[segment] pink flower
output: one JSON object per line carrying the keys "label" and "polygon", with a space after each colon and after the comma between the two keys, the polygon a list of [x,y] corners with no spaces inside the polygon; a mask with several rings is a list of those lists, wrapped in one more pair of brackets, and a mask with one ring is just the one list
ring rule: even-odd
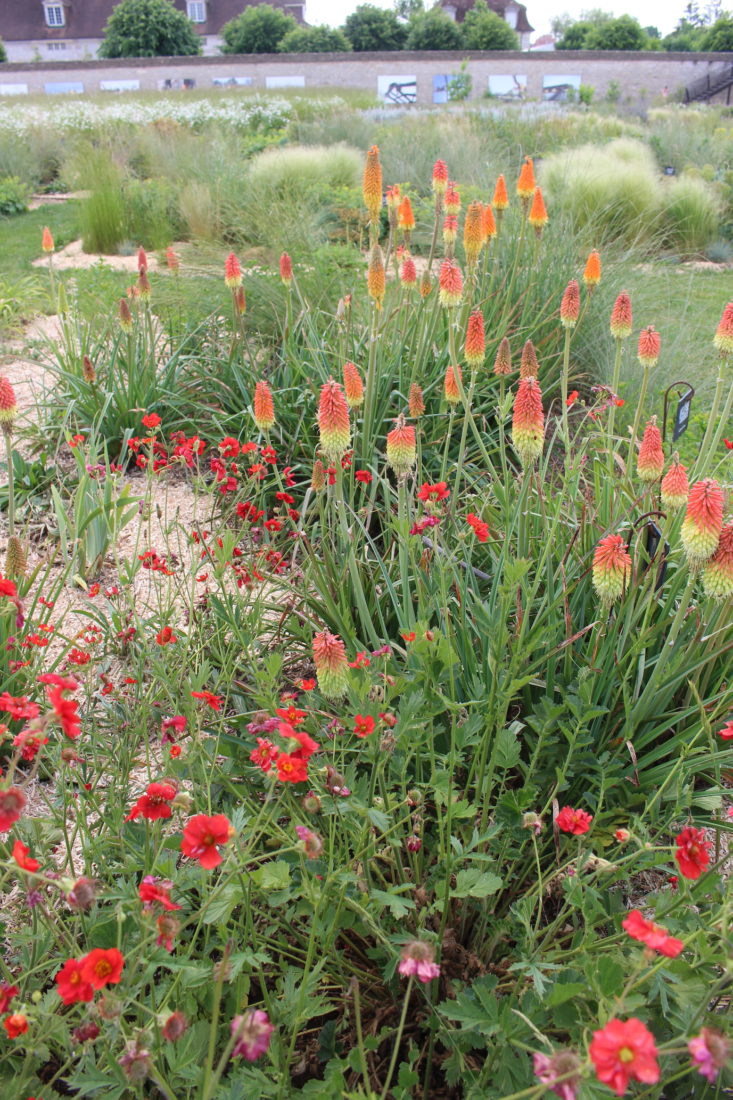
{"label": "pink flower", "polygon": [[694,1068],[710,1082],[713,1084],[720,1070],[724,1066],[730,1052],[730,1043],[718,1030],[703,1028],[700,1034],[689,1041],[688,1049],[692,1059]]}
{"label": "pink flower", "polygon": [[[563,1100],[575,1100],[580,1083],[580,1071],[581,1063],[577,1054],[569,1050],[561,1050],[549,1056],[541,1052],[534,1052],[533,1057],[534,1071],[540,1082]],[[568,1079],[558,1081],[559,1077]],[[573,1073],[575,1076],[566,1076]]]}
{"label": "pink flower", "polygon": [[644,918],[640,910],[632,909],[622,922],[622,926],[631,937],[643,943],[648,947],[667,957],[674,958],[680,954],[684,946],[682,941],[669,935],[666,929]]}
{"label": "pink flower", "polygon": [[247,1061],[253,1062],[268,1049],[271,1035],[274,1029],[265,1011],[257,1009],[249,1012],[245,1015],[238,1015],[233,1018],[230,1025],[232,1035],[236,1037],[235,1043],[232,1053],[232,1057],[242,1056]]}
{"label": "pink flower", "polygon": [[427,983],[440,975],[440,966],[434,962],[434,952],[432,946],[424,942],[415,940],[407,943],[403,949],[400,962],[397,969],[402,976],[416,976],[420,982]]}
{"label": "pink flower", "polygon": [[565,806],[559,812],[556,819],[557,826],[561,831],[570,833],[576,835],[581,835],[589,831],[592,820],[592,815],[581,809],[575,809],[569,806]]}
{"label": "pink flower", "polygon": [[605,1027],[594,1032],[589,1051],[599,1081],[606,1084],[619,1096],[624,1096],[630,1079],[646,1084],[658,1083],[660,1073],[654,1036],[640,1020],[633,1017],[625,1021],[613,1017]]}

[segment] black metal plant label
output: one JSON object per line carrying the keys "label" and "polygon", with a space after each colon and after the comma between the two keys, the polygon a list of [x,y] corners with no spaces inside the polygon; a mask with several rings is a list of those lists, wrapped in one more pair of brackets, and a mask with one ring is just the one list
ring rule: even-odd
{"label": "black metal plant label", "polygon": [[681,395],[678,401],[675,417],[672,440],[674,442],[684,433],[689,425],[692,398],[694,390],[690,387],[685,393]]}

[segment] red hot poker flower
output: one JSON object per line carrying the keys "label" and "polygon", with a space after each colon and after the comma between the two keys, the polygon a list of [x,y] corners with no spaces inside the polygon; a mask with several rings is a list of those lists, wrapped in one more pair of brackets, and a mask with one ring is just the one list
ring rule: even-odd
{"label": "red hot poker flower", "polygon": [[575,809],[569,806],[565,806],[559,812],[556,819],[557,826],[561,831],[570,833],[574,835],[582,835],[589,831],[591,823],[593,819],[591,814],[581,809]]}
{"label": "red hot poker flower", "polygon": [[100,989],[109,984],[115,984],[119,983],[124,965],[124,958],[121,952],[116,948],[105,949],[97,948],[89,952],[81,961],[81,978],[95,989]]}
{"label": "red hot poker flower", "polygon": [[652,416],[646,425],[637,461],[637,473],[642,480],[650,483],[658,480],[662,475],[664,469],[665,459],[661,434],[656,421],[656,416]]}
{"label": "red hot poker flower", "polygon": [[471,366],[476,368],[482,365],[485,357],[485,338],[484,319],[481,310],[474,310],[469,317],[467,327],[464,352],[467,363]]}
{"label": "red hot poker flower", "polygon": [[602,538],[595,549],[592,571],[594,588],[604,604],[608,606],[623,595],[631,575],[632,563],[623,537],[616,533]]}
{"label": "red hot poker flower", "polygon": [[562,298],[560,309],[560,318],[562,326],[569,329],[574,327],[578,320],[580,308],[580,294],[578,280],[571,280],[568,284]]}
{"label": "red hot poker flower", "polygon": [[691,565],[698,565],[707,560],[717,549],[723,525],[724,492],[714,479],[707,478],[694,484],[690,490],[686,516],[680,532],[682,544]]}
{"label": "red hot poker flower", "polygon": [[504,175],[500,174],[497,178],[494,193],[491,204],[497,211],[501,213],[508,208],[509,204],[508,194]]}
{"label": "red hot poker flower", "polygon": [[225,283],[228,288],[235,289],[242,286],[242,273],[240,264],[236,255],[231,251],[225,260]]}
{"label": "red hot poker flower", "polygon": [[733,301],[729,301],[725,306],[722,317],[715,334],[713,344],[724,358],[733,354]]}
{"label": "red hot poker flower", "polygon": [[329,462],[339,462],[349,446],[350,437],[349,411],[347,402],[341,387],[335,380],[331,379],[321,387],[318,415],[321,449]]}
{"label": "red hot poker flower", "polygon": [[600,256],[597,250],[592,250],[588,257],[583,275],[583,280],[586,286],[591,289],[598,285],[601,280],[601,261]]}
{"label": "red hot poker flower", "polygon": [[681,874],[688,879],[697,880],[709,865],[711,844],[706,840],[703,830],[693,827],[687,827],[681,831],[676,840],[677,849],[675,855]]}
{"label": "red hot poker flower", "polygon": [[648,368],[655,366],[658,360],[660,352],[661,340],[660,334],[655,330],[654,326],[650,326],[642,330],[639,337],[638,348],[638,357],[639,361],[643,367]]}
{"label": "red hot poker flower", "polygon": [[621,291],[617,298],[612,311],[610,321],[610,330],[613,337],[618,340],[627,339],[631,334],[633,326],[632,309],[632,304],[629,294],[625,291]]}
{"label": "red hot poker flower", "polygon": [[670,935],[664,927],[644,918],[640,910],[634,908],[622,922],[622,926],[631,937],[643,943],[648,947],[667,957],[674,958],[680,954],[684,947],[683,942]]}
{"label": "red hot poker flower", "polygon": [[286,287],[290,287],[293,276],[293,270],[291,258],[287,252],[283,252],[281,255],[279,264],[280,268],[280,276],[283,283]]}
{"label": "red hot poker flower", "polygon": [[659,1079],[660,1073],[654,1036],[639,1019],[633,1017],[626,1021],[613,1017],[604,1028],[594,1032],[589,1051],[598,1079],[619,1096],[623,1096],[631,1079],[646,1084],[655,1084]]}
{"label": "red hot poker flower", "polygon": [[189,819],[183,831],[181,850],[184,855],[197,860],[204,869],[211,869],[222,863],[222,857],[218,849],[229,842],[233,833],[232,827],[226,816],[221,814],[210,816],[199,814]]}
{"label": "red hot poker flower", "polygon": [[339,698],[345,694],[348,687],[348,665],[344,643],[340,637],[331,633],[326,629],[314,636],[313,643],[313,654],[319,687],[324,696],[334,699]]}

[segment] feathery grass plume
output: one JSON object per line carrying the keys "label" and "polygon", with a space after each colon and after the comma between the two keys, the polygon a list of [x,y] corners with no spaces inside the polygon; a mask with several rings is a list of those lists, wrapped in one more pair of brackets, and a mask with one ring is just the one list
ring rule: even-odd
{"label": "feathery grass plume", "polygon": [[318,492],[322,491],[326,485],[326,471],[321,459],[317,458],[314,463],[312,471],[311,482],[311,487],[313,491]]}
{"label": "feathery grass plume", "polygon": [[17,402],[14,389],[8,378],[4,375],[0,375],[0,429],[7,432],[11,431],[18,412]]}
{"label": "feathery grass plume", "polygon": [[520,370],[520,379],[531,378],[538,379],[540,370],[535,348],[532,340],[528,338],[525,342],[521,353]]}
{"label": "feathery grass plume", "polygon": [[461,202],[460,195],[453,181],[449,181],[444,196],[444,206],[446,213],[453,215],[458,215],[461,208]]}
{"label": "feathery grass plume", "polygon": [[280,257],[279,266],[281,280],[284,285],[289,288],[291,285],[293,277],[293,270],[291,257],[287,252],[283,252]]}
{"label": "feathery grass plume", "polygon": [[500,174],[497,178],[491,205],[499,214],[508,208],[509,204],[508,192],[504,175]]}
{"label": "feathery grass plume", "polygon": [[348,666],[344,644],[340,637],[325,629],[315,635],[313,641],[313,657],[315,665],[319,689],[326,698],[333,699],[341,698],[346,692],[348,688]]}
{"label": "feathery grass plume", "polygon": [[516,189],[517,194],[522,201],[525,211],[528,206],[530,201],[534,197],[537,187],[534,172],[533,161],[531,157],[526,156],[522,165],[517,182]]}
{"label": "feathery grass plume", "polygon": [[584,269],[583,278],[584,283],[587,289],[591,290],[597,286],[601,280],[601,261],[599,252],[595,249],[590,252]]}
{"label": "feathery grass plume", "polygon": [[463,281],[461,269],[453,260],[446,258],[441,265],[439,277],[439,293],[440,303],[446,308],[453,308],[458,306],[461,302],[463,294]]}
{"label": "feathery grass plume", "polygon": [[398,221],[397,219],[398,228],[401,229],[408,239],[411,232],[415,227],[415,219],[410,198],[408,196],[404,196],[401,201],[398,210]]}
{"label": "feathery grass plume", "polygon": [[264,379],[256,381],[253,403],[253,414],[256,426],[263,433],[269,432],[275,423],[275,417],[273,397],[268,384]]}
{"label": "feathery grass plume", "polygon": [[180,255],[169,245],[166,249],[166,264],[168,269],[176,274],[180,269]]}
{"label": "feathery grass plume", "polygon": [[664,470],[665,460],[661,434],[657,424],[657,416],[652,416],[646,425],[637,460],[637,473],[640,479],[646,482],[655,482],[661,477]]}
{"label": "feathery grass plume", "polygon": [[234,305],[237,314],[241,316],[246,312],[246,299],[244,287],[240,285],[234,289],[233,295]]}
{"label": "feathery grass plume", "polygon": [[660,354],[661,338],[660,334],[655,330],[654,326],[651,325],[641,331],[639,336],[637,357],[641,365],[646,368],[650,368],[656,365]]}
{"label": "feathery grass plume", "polygon": [[120,326],[125,332],[129,332],[132,330],[133,320],[127,299],[123,297],[119,302],[119,314],[118,312]]}
{"label": "feathery grass plume", "polygon": [[501,340],[497,350],[493,368],[494,375],[505,376],[511,374],[513,370],[511,349],[508,338],[505,336]]}
{"label": "feathery grass plume", "polygon": [[483,364],[485,357],[485,332],[483,312],[478,308],[470,314],[468,321],[464,349],[466,362],[472,367],[477,368]]}
{"label": "feathery grass plume", "polygon": [[349,410],[342,388],[336,381],[330,379],[321,388],[318,413],[318,420],[321,450],[329,462],[338,463],[350,445],[350,435]]}
{"label": "feathery grass plume", "polygon": [[386,445],[386,453],[387,461],[397,477],[407,476],[414,465],[416,460],[416,437],[415,428],[405,422],[404,414],[400,415],[395,421],[395,427],[387,434]]}
{"label": "feathery grass plume", "polygon": [[369,295],[373,300],[377,309],[381,310],[386,288],[386,277],[383,254],[380,245],[376,242],[371,249],[369,265],[367,275],[367,286]]}
{"label": "feathery grass plume", "polygon": [[535,190],[528,218],[528,222],[535,230],[537,237],[540,237],[544,228],[547,224],[549,220],[541,189],[538,186]]}
{"label": "feathery grass plume", "polygon": [[138,278],[137,289],[138,297],[143,301],[149,301],[151,297],[151,286],[146,272],[141,270]]}
{"label": "feathery grass plume", "polygon": [[445,400],[451,405],[457,405],[461,399],[460,392],[457,379],[462,381],[462,373],[459,366],[449,366],[446,369],[444,380],[444,392]]}
{"label": "feathery grass plume", "polygon": [[17,536],[11,536],[8,541],[6,555],[5,576],[11,579],[18,578],[25,576],[27,568],[27,554],[20,540]]}
{"label": "feathery grass plume", "polygon": [[43,226],[41,248],[44,253],[52,253],[55,249],[55,245],[53,236],[48,226]]}
{"label": "feathery grass plume", "polygon": [[733,596],[733,523],[729,522],[722,527],[718,546],[713,555],[703,568],[703,586],[706,594],[716,599],[725,599]]}
{"label": "feathery grass plume", "polygon": [[614,601],[622,596],[630,580],[632,564],[623,536],[616,534],[612,534],[602,538],[595,549],[592,570],[593,585],[604,606],[609,607]]}
{"label": "feathery grass plume", "polygon": [[482,225],[481,225],[483,241],[487,244],[497,235],[497,226],[492,205],[489,202],[482,207]]}
{"label": "feathery grass plume", "polygon": [[679,463],[679,454],[675,452],[672,463],[661,484],[661,498],[662,506],[669,510],[678,509],[686,505],[689,493],[689,484],[685,467]]}
{"label": "feathery grass plume", "polygon": [[484,242],[483,223],[483,205],[479,202],[475,201],[468,204],[464,225],[463,243],[467,263],[471,268],[477,261]]}
{"label": "feathery grass plume", "polygon": [[720,323],[717,328],[713,341],[714,345],[723,358],[733,354],[733,301],[729,301],[724,308]]}
{"label": "feathery grass plume", "polygon": [[400,279],[401,283],[404,287],[411,288],[417,286],[417,272],[413,258],[407,253],[403,259],[400,270]]}
{"label": "feathery grass plume", "polygon": [[514,404],[512,426],[512,442],[523,466],[530,466],[539,458],[542,452],[544,439],[544,418],[541,389],[535,377],[521,378]]}
{"label": "feathery grass plume", "polygon": [[240,264],[238,259],[234,252],[230,252],[226,258],[225,263],[225,284],[230,289],[235,289],[242,285],[242,273]]}
{"label": "feathery grass plume", "polygon": [[84,379],[88,384],[92,384],[96,383],[97,377],[95,368],[89,356],[84,354],[82,361],[82,370]]}
{"label": "feathery grass plume", "polygon": [[434,164],[432,174],[432,189],[435,195],[444,195],[448,185],[448,178],[449,174],[448,167],[445,161],[438,159]]}
{"label": "feathery grass plume", "polygon": [[362,380],[356,365],[351,360],[344,363],[342,370],[344,391],[346,397],[347,403],[350,408],[357,408],[362,405],[364,398],[364,388]]}
{"label": "feathery grass plume", "polygon": [[419,291],[422,298],[425,299],[429,296],[432,290],[432,283],[429,272],[426,267],[421,277],[419,287]]}
{"label": "feathery grass plume", "polygon": [[425,411],[425,406],[422,388],[417,382],[411,383],[408,398],[408,408],[410,417],[417,419],[421,417]]}
{"label": "feathery grass plume", "polygon": [[379,151],[377,146],[373,145],[367,154],[363,178],[363,199],[372,223],[378,222],[382,203],[383,182]]}
{"label": "feathery grass plume", "polygon": [[458,219],[456,215],[450,214],[446,214],[444,218],[442,230],[442,238],[447,251],[448,249],[452,255],[454,245],[457,238],[458,228]]}
{"label": "feathery grass plume", "polygon": [[144,248],[141,245],[138,250],[137,259],[137,266],[139,274],[147,274],[148,268],[148,259]]}
{"label": "feathery grass plume", "polygon": [[569,329],[574,328],[578,320],[580,308],[580,294],[578,280],[571,280],[568,284],[563,294],[560,309],[560,320],[564,328]]}
{"label": "feathery grass plume", "polygon": [[694,568],[702,564],[710,558],[717,549],[723,525],[724,492],[715,479],[707,478],[694,484],[689,493],[686,515],[680,532],[682,544],[690,566]]}
{"label": "feathery grass plume", "polygon": [[631,335],[633,324],[631,299],[627,291],[621,291],[617,297],[611,313],[610,324],[610,331],[615,340],[625,340]]}

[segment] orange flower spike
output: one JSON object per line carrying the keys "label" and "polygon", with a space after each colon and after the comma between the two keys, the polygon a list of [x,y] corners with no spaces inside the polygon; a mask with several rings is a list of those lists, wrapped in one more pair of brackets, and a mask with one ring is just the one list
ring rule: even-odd
{"label": "orange flower spike", "polygon": [[137,265],[139,274],[147,274],[148,268],[148,259],[144,248],[140,246],[138,251],[137,260]]}
{"label": "orange flower spike", "polygon": [[610,330],[613,337],[617,340],[627,339],[631,335],[633,324],[631,300],[629,294],[625,291],[621,291],[616,300],[611,314],[610,325]]}
{"label": "orange flower spike", "polygon": [[513,370],[511,350],[508,338],[505,335],[502,339],[498,347],[494,363],[493,371],[495,375],[504,376],[511,374]]}
{"label": "orange flower spike", "polygon": [[706,562],[716,551],[723,525],[724,492],[715,480],[708,478],[694,484],[690,491],[687,504],[687,512],[680,532],[682,544],[688,559],[688,564],[694,568]]}
{"label": "orange flower spike", "polygon": [[528,222],[535,230],[538,237],[540,236],[544,228],[548,223],[549,219],[542,193],[541,188],[537,187],[535,190],[528,218]]}
{"label": "orange flower spike", "polygon": [[418,383],[414,382],[410,385],[408,400],[408,408],[410,417],[417,419],[421,417],[425,411],[425,406],[422,388]]}
{"label": "orange flower spike", "polygon": [[146,271],[140,270],[137,286],[137,290],[139,298],[144,301],[149,301],[151,294],[151,286]]}
{"label": "orange flower spike", "polygon": [[225,261],[225,284],[230,289],[235,289],[242,285],[242,273],[240,264],[236,255],[231,251]]}
{"label": "orange flower spike", "polygon": [[378,147],[374,144],[367,154],[363,178],[363,199],[372,223],[378,222],[381,210],[383,189],[381,166]]}
{"label": "orange flower spike", "polygon": [[520,379],[531,378],[538,378],[540,370],[535,348],[531,339],[527,339],[522,350],[520,365]]}
{"label": "orange flower spike", "polygon": [[41,248],[44,253],[52,253],[55,249],[55,243],[51,232],[48,226],[43,226]]}
{"label": "orange flower spike", "polygon": [[169,270],[176,273],[180,270],[180,257],[178,253],[176,253],[172,246],[168,246],[166,250],[166,264]]}
{"label": "orange flower spike", "polygon": [[344,391],[349,408],[357,408],[362,405],[364,398],[364,388],[362,380],[358,370],[356,366],[353,362],[347,361],[342,368]]}
{"label": "orange flower spike", "polygon": [[461,201],[459,193],[454,182],[449,181],[444,196],[444,206],[446,213],[453,215],[458,215],[461,208]]}
{"label": "orange flower spike", "polygon": [[313,657],[316,668],[319,689],[326,698],[333,699],[339,699],[345,694],[348,688],[348,665],[344,643],[338,635],[331,634],[328,630],[324,630],[313,637]]}
{"label": "orange flower spike", "polygon": [[562,298],[560,309],[560,318],[562,326],[567,329],[574,328],[578,320],[580,309],[580,294],[578,280],[571,280],[568,284]]}
{"label": "orange flower spike", "polygon": [[591,290],[597,286],[601,280],[601,261],[599,252],[596,250],[592,250],[588,257],[583,275],[583,280],[586,287]]}
{"label": "orange flower spike", "polygon": [[313,466],[311,481],[311,487],[314,492],[320,492],[325,488],[326,482],[326,471],[322,461],[320,459],[316,459]]}
{"label": "orange flower spike", "polygon": [[376,308],[381,310],[386,288],[386,277],[383,254],[380,246],[376,243],[371,250],[370,259],[367,275],[367,286],[369,295],[373,300]]}
{"label": "orange flower spike", "polygon": [[637,473],[641,480],[651,483],[656,481],[661,477],[664,470],[665,460],[661,434],[657,424],[657,417],[653,415],[648,422],[645,429],[637,460]]}
{"label": "orange flower spike", "polygon": [[289,288],[291,285],[293,277],[293,270],[291,256],[286,252],[282,252],[279,263],[280,277],[283,285]]}
{"label": "orange flower spike", "polygon": [[10,431],[17,415],[18,410],[16,396],[12,385],[6,376],[0,375],[0,429],[6,432]]}
{"label": "orange flower spike", "polygon": [[497,234],[497,226],[492,205],[487,203],[483,206],[482,215],[482,235],[485,243],[489,243]]}
{"label": "orange flower spike", "polygon": [[[524,203],[528,204],[530,199],[534,197],[537,187],[534,172],[533,161],[531,157],[526,156],[519,175],[516,188],[517,194]],[[495,200],[494,205],[497,205]]]}
{"label": "orange flower spike", "polygon": [[689,484],[685,467],[679,463],[679,456],[676,452],[673,457],[673,461],[661,484],[661,498],[662,506],[668,510],[676,510],[686,505],[689,493]]}
{"label": "orange flower spike", "polygon": [[414,466],[416,459],[416,437],[415,428],[411,425],[406,424],[404,416],[401,414],[395,422],[396,427],[388,433],[386,441],[386,451],[387,461],[397,477],[406,477]]}
{"label": "orange flower spike", "polygon": [[268,383],[262,379],[256,382],[253,404],[253,414],[257,428],[264,433],[268,433],[275,424],[274,401]]}
{"label": "orange flower spike", "polygon": [[655,330],[654,326],[649,326],[642,330],[639,336],[637,356],[640,363],[645,369],[649,369],[657,364],[660,352],[661,340],[660,334]]}
{"label": "orange flower spike", "polygon": [[612,534],[600,540],[595,550],[592,569],[593,585],[604,606],[608,607],[617,599],[621,597],[628,585],[631,576],[632,562],[622,535]]}
{"label": "orange flower spike", "polygon": [[444,259],[441,265],[439,279],[439,293],[440,303],[446,308],[453,308],[458,306],[461,302],[463,294],[463,280],[461,270],[457,263],[449,259]]}
{"label": "orange flower spike", "polygon": [[127,298],[121,298],[119,302],[119,323],[124,332],[131,332],[133,321]]}
{"label": "orange flower spike", "polygon": [[514,404],[512,428],[512,439],[514,448],[524,467],[532,465],[541,455],[544,441],[544,419],[541,390],[536,378],[521,378]]}
{"label": "orange flower spike", "polygon": [[449,365],[446,370],[444,381],[444,392],[445,400],[451,405],[457,405],[461,400],[461,395],[457,379],[462,381],[462,373],[459,366],[451,366]]}
{"label": "orange flower spike", "polygon": [[398,213],[398,226],[407,236],[415,227],[415,219],[410,198],[406,195],[400,202]]}
{"label": "orange flower spike", "polygon": [[432,179],[432,190],[437,195],[444,195],[448,185],[448,178],[449,174],[448,167],[445,161],[438,159],[433,166]]}
{"label": "orange flower spike", "polygon": [[508,192],[504,175],[500,174],[497,178],[491,205],[497,212],[501,213],[508,208],[509,204]]}
{"label": "orange flower spike", "polygon": [[240,285],[234,289],[233,293],[234,295],[234,303],[237,314],[242,316],[246,311],[246,299],[244,287]]}
{"label": "orange flower spike", "polygon": [[723,526],[716,551],[704,567],[703,572],[703,585],[705,594],[715,599],[725,599],[733,596],[733,523],[729,522]]}
{"label": "orange flower spike", "polygon": [[457,238],[458,230],[458,220],[456,215],[446,214],[444,218],[442,232],[443,242],[447,250],[449,249],[452,255],[453,247]]}
{"label": "orange flower spike", "polygon": [[413,259],[408,253],[403,260],[400,270],[400,280],[402,285],[407,288],[414,288],[417,284],[417,274],[415,264]]}
{"label": "orange flower spike", "polygon": [[432,290],[432,283],[429,272],[426,267],[420,279],[419,289],[420,295],[422,299],[426,299],[429,297]]}
{"label": "orange flower spike", "polygon": [[722,357],[726,357],[733,354],[733,301],[729,301],[724,308],[721,320],[717,328],[713,341],[714,345]]}
{"label": "orange flower spike", "polygon": [[483,364],[485,357],[485,334],[484,319],[481,310],[474,310],[469,317],[467,327],[464,351],[466,361],[472,368],[478,368]]}
{"label": "orange flower spike", "polygon": [[471,202],[467,208],[464,226],[464,234],[463,241],[466,260],[470,268],[475,265],[484,242],[483,225],[483,208],[481,202]]}
{"label": "orange flower spike", "polygon": [[340,385],[331,379],[321,387],[318,415],[321,449],[329,463],[339,462],[350,445],[350,434],[349,411],[345,396]]}

